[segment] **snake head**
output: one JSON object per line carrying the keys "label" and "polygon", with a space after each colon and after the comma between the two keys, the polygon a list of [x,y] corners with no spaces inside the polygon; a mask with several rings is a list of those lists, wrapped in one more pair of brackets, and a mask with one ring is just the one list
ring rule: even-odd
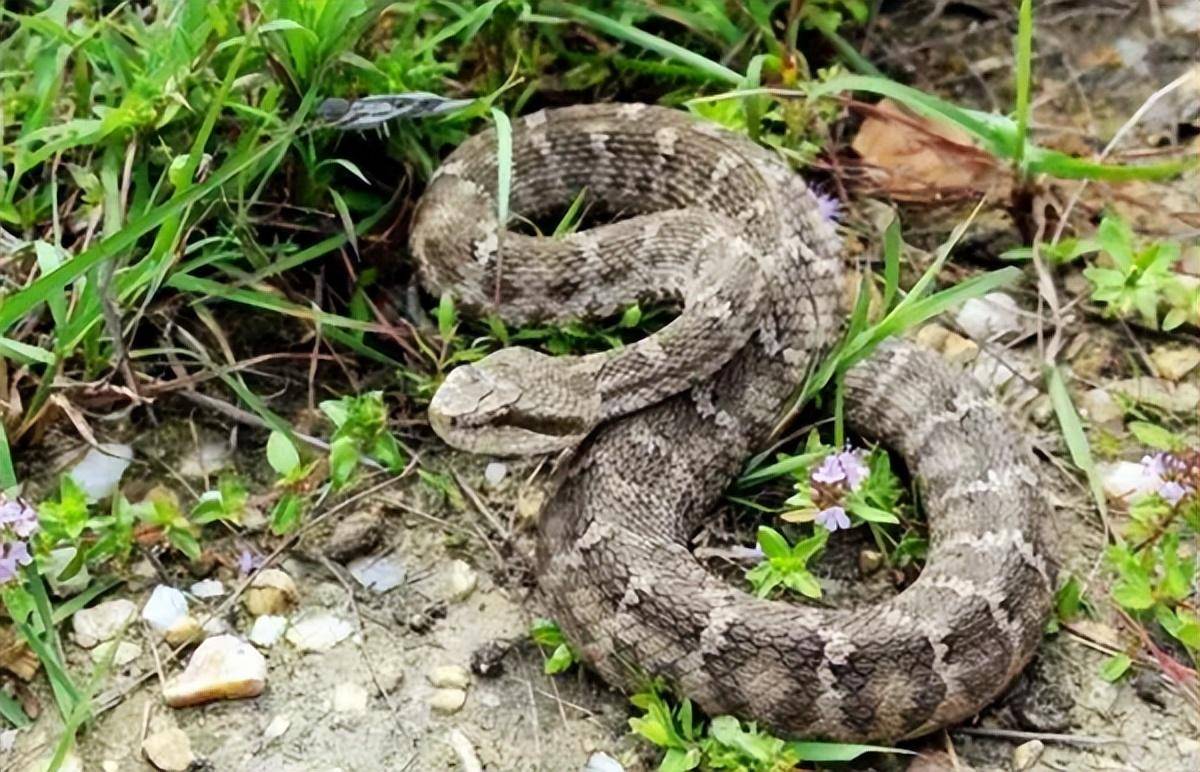
{"label": "snake head", "polygon": [[600,420],[600,398],[594,380],[579,368],[572,366],[573,358],[553,357],[525,348],[510,348],[498,351],[475,363],[461,366],[451,371],[432,399],[428,411],[431,427],[449,445],[465,451],[494,455],[531,455],[561,450],[578,444]]}

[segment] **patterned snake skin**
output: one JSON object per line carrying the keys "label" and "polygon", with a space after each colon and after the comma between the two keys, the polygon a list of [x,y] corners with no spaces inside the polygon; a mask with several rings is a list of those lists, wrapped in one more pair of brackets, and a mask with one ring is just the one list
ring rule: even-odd
{"label": "patterned snake skin", "polygon": [[463,309],[520,324],[612,315],[632,301],[675,300],[684,309],[673,323],[636,344],[602,354],[557,359],[514,347],[453,371],[430,405],[431,424],[450,444],[480,453],[521,454],[575,447],[559,487],[541,516],[538,554],[539,583],[556,619],[590,665],[614,685],[633,689],[648,675],[662,676],[709,713],[750,717],[788,734],[848,741],[891,741],[916,736],[969,717],[996,697],[1029,661],[1040,639],[1052,596],[1052,568],[1040,545],[1039,528],[1050,514],[1023,439],[980,387],[933,354],[899,341],[889,341],[847,374],[847,420],[855,431],[899,451],[919,483],[932,541],[926,568],[913,584],[895,597],[864,608],[834,609],[756,598],[704,570],[687,546],[743,463],[765,441],[788,398],[836,333],[841,272],[837,237],[802,180],[766,149],[681,112],[638,104],[603,104],[542,111],[513,123],[511,211],[525,217],[553,220],[578,193],[624,219],[554,240],[498,228],[496,135],[491,130],[467,140],[443,163],[418,206],[411,241],[422,282],[431,293],[452,292]]}

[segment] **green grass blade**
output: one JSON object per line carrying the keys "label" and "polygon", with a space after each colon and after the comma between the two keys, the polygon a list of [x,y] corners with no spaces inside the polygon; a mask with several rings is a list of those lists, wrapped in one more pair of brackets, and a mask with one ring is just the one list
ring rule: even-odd
{"label": "green grass blade", "polygon": [[900,748],[846,743],[811,742],[790,742],[787,747],[799,755],[801,761],[818,762],[842,762],[851,761],[867,753],[881,753],[915,755],[913,751]]}
{"label": "green grass blade", "polygon": [[24,728],[32,723],[19,703],[5,692],[0,689],[0,716],[9,722],[14,728]]}
{"label": "green grass blade", "polygon": [[492,108],[491,113],[495,124],[497,143],[497,214],[498,226],[502,231],[507,227],[509,216],[509,208],[512,177],[512,133],[511,124],[507,115],[498,108]]}
{"label": "green grass blade", "polygon": [[[1088,441],[1079,416],[1068,391],[1060,369],[1052,365],[1046,367],[1045,376],[1049,397],[1069,452],[1075,466],[1085,473],[1095,504],[1103,519],[1107,522],[1107,503],[1101,479],[1097,471]],[[1114,532],[1113,536],[1120,542],[1120,536]]]}
{"label": "green grass blade", "polygon": [[1015,43],[1016,79],[1016,139],[1014,149],[1013,165],[1018,171],[1022,170],[1030,116],[1031,105],[1032,49],[1033,23],[1032,0],[1021,0],[1018,12],[1018,30]]}
{"label": "green grass blade", "polygon": [[0,491],[8,490],[15,487],[18,483],[14,468],[13,461],[5,427],[3,421],[0,421]]}

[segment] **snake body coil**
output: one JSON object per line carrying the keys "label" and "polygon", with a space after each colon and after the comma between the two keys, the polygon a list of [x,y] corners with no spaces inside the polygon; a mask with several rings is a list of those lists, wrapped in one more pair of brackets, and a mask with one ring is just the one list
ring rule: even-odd
{"label": "snake body coil", "polygon": [[963,720],[995,698],[1028,662],[1040,639],[1051,601],[1053,579],[1037,533],[1049,514],[1029,453],[1019,434],[980,387],[931,353],[891,340],[847,373],[847,419],[852,429],[900,452],[919,484],[931,534],[928,562],[918,580],[895,597],[856,609],[830,609],[756,598],[704,570],[687,545],[746,459],[765,440],[788,398],[836,333],[841,273],[837,237],[801,179],[763,147],[677,111],[637,104],[603,104],[544,111],[521,118],[513,125],[511,209],[529,218],[552,217],[579,194],[626,219],[557,239],[502,232],[496,219],[497,161],[493,130],[470,138],[445,160],[419,204],[410,241],[423,284],[433,293],[451,292],[468,313],[496,313],[512,324],[551,322],[617,313],[631,301],[678,300],[681,315],[659,333],[611,353],[556,359],[513,348],[452,372],[430,406],[431,422],[455,446],[490,453],[531,453],[578,445],[560,486],[542,513],[538,552],[539,583],[556,619],[590,665],[614,685],[632,687],[643,674],[662,676],[711,714],[730,713],[753,718],[789,734],[849,741],[895,741]]}

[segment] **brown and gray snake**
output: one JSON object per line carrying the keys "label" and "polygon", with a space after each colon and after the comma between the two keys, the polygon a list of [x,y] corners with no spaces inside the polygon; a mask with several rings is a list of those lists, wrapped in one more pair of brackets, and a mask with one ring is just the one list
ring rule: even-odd
{"label": "brown and gray snake", "polygon": [[434,176],[417,209],[410,242],[422,283],[432,294],[452,293],[462,309],[519,325],[611,316],[633,302],[678,302],[680,315],[659,332],[610,353],[556,358],[513,347],[451,372],[430,406],[431,424],[451,445],[485,454],[526,454],[573,448],[541,517],[537,559],[538,582],[553,615],[588,664],[615,686],[636,689],[647,675],[662,677],[709,713],[749,717],[790,735],[849,741],[897,741],[961,721],[994,700],[1029,661],[1042,635],[1052,598],[1053,567],[1038,533],[1050,516],[1026,442],[981,386],[936,355],[899,340],[889,340],[846,374],[846,416],[852,431],[899,451],[919,485],[932,545],[920,578],[894,597],[866,606],[839,610],[757,598],[707,571],[687,547],[747,458],[765,441],[797,386],[837,334],[842,271],[838,237],[803,181],[773,152],[684,112],[638,104],[596,104],[537,112],[513,122],[511,210],[529,219],[552,218],[580,193],[623,219],[558,238],[526,235],[497,222],[497,139],[493,129],[472,137],[451,153]]}

